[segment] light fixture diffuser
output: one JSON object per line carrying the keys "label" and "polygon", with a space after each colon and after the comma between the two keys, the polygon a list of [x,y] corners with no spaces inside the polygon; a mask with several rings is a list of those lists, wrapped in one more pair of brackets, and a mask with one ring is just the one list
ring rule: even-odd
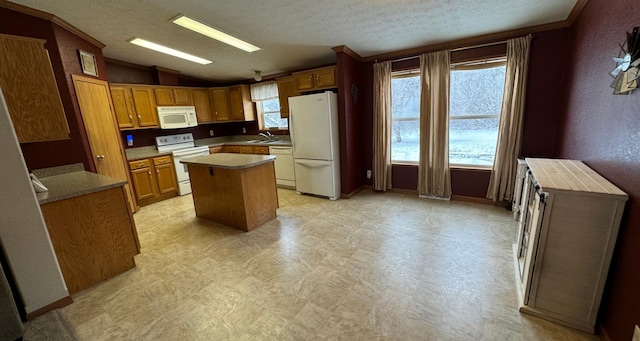
{"label": "light fixture diffuser", "polygon": [[172,22],[185,28],[204,35],[248,52],[253,52],[261,49],[261,48],[234,37],[211,27],[188,17],[181,15],[172,20]]}
{"label": "light fixture diffuser", "polygon": [[142,39],[138,38],[134,38],[129,40],[130,43],[153,50],[173,56],[201,64],[205,65],[213,63],[212,61],[202,58],[180,51],[158,44]]}

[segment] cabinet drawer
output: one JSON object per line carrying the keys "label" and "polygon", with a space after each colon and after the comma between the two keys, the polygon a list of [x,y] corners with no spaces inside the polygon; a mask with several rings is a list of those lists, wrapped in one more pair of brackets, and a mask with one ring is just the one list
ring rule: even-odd
{"label": "cabinet drawer", "polygon": [[254,147],[248,146],[241,146],[240,149],[240,153],[245,154],[253,154],[254,152]]}
{"label": "cabinet drawer", "polygon": [[224,146],[223,148],[223,152],[228,153],[240,153],[240,146]]}
{"label": "cabinet drawer", "polygon": [[153,159],[154,166],[155,165],[159,165],[163,164],[172,163],[172,158],[170,155],[166,155],[166,156],[157,157]]}
{"label": "cabinet drawer", "polygon": [[261,146],[257,147],[254,147],[254,154],[270,155],[269,154],[269,147]]}
{"label": "cabinet drawer", "polygon": [[217,146],[213,147],[209,147],[209,150],[210,154],[219,153],[223,152],[223,147],[221,146]]}
{"label": "cabinet drawer", "polygon": [[150,166],[150,164],[149,159],[140,159],[142,160],[138,160],[129,162],[130,169],[133,170],[142,168],[146,168]]}

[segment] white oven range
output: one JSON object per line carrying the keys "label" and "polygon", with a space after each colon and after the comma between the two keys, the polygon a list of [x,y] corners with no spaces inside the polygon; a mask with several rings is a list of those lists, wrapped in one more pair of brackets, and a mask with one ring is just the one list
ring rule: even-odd
{"label": "white oven range", "polygon": [[178,195],[185,195],[191,193],[191,188],[188,171],[186,165],[180,163],[180,160],[201,156],[209,155],[209,148],[205,146],[196,147],[192,133],[184,133],[186,134],[181,134],[162,136],[156,137],[156,145],[159,152],[165,152],[172,151],[174,166],[178,184]]}

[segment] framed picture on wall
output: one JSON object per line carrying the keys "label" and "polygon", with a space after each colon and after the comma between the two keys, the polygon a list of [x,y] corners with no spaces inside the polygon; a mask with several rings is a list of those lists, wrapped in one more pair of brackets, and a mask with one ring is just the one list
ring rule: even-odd
{"label": "framed picture on wall", "polygon": [[79,52],[80,61],[82,69],[82,72],[87,75],[95,76],[97,77],[98,76],[98,72],[95,58],[94,54],[81,50],[78,50]]}

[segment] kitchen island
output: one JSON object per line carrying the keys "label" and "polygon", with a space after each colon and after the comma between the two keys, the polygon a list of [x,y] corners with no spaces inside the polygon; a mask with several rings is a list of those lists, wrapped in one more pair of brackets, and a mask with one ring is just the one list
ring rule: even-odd
{"label": "kitchen island", "polygon": [[187,165],[191,184],[196,216],[246,231],[249,231],[275,218],[278,205],[274,165],[275,156],[267,155],[217,153],[210,155],[187,159],[180,162]]}

